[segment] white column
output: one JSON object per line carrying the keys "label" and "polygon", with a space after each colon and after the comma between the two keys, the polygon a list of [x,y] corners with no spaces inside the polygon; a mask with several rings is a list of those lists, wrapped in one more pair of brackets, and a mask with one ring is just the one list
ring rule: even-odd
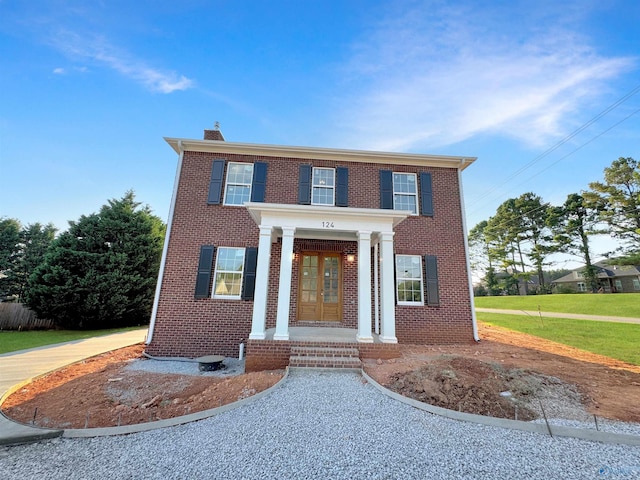
{"label": "white column", "polygon": [[248,339],[257,339],[255,340],[265,339],[267,297],[271,247],[271,239],[272,227],[266,226],[259,226],[260,232],[258,250],[258,256],[256,268],[256,279],[254,297],[254,303],[252,321],[252,328]]}
{"label": "white column", "polygon": [[279,283],[278,296],[278,302],[276,322],[276,329],[274,335],[274,340],[289,340],[289,333],[288,329],[290,304],[292,267],[293,245],[295,227],[282,227],[283,232],[282,237],[282,246]]}
{"label": "white column", "polygon": [[358,231],[358,329],[357,338],[358,342],[373,342],[371,330],[371,311],[372,307],[371,300],[371,231]]}
{"label": "white column", "polygon": [[380,261],[381,291],[381,327],[380,340],[384,343],[397,343],[395,328],[395,290],[394,271],[395,267],[393,245],[393,232],[383,232],[381,235],[381,257]]}

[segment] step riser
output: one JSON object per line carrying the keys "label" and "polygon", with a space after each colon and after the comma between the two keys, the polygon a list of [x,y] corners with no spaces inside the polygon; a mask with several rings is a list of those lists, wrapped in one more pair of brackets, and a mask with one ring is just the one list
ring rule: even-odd
{"label": "step riser", "polygon": [[354,368],[358,369],[361,368],[361,362],[358,358],[348,357],[337,357],[315,356],[299,356],[291,355],[289,363],[289,367],[326,368]]}

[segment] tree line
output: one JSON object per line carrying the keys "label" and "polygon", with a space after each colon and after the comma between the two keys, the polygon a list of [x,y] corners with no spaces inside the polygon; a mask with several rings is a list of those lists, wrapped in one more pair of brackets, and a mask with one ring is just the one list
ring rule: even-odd
{"label": "tree line", "polygon": [[[604,170],[604,180],[590,183],[588,190],[568,195],[563,205],[555,206],[543,201],[541,197],[531,192],[507,200],[498,207],[495,215],[475,225],[469,232],[469,243],[473,269],[482,275],[484,292],[489,295],[519,294],[523,284],[525,293],[550,293],[550,287],[544,273],[554,264],[550,259],[553,254],[562,253],[574,255],[585,265],[583,272],[588,289],[593,292],[598,290],[597,268],[593,265],[590,238],[595,235],[608,234],[619,240],[622,246],[615,252],[608,252],[616,257],[609,262],[619,264],[640,265],[640,162],[630,157],[620,157]],[[528,292],[528,281],[532,275],[537,275],[539,285],[534,292]]]}
{"label": "tree line", "polygon": [[129,191],[121,199],[111,199],[96,213],[81,216],[77,221],[69,221],[69,229],[56,236],[56,229],[51,223],[44,225],[37,223],[24,226],[15,218],[0,218],[0,301],[17,301],[25,304],[41,318],[52,320],[58,327],[67,328],[97,329],[141,325],[149,322],[165,233],[165,225],[160,218],[152,214],[150,208],[137,202],[133,192]]}

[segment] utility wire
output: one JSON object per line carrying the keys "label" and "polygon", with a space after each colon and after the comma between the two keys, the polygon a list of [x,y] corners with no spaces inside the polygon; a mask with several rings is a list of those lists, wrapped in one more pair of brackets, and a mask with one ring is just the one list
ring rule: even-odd
{"label": "utility wire", "polygon": [[[493,192],[529,168],[543,159],[603,117],[639,92],[640,92],[640,84],[590,120],[555,144],[511,174],[500,183],[492,187],[479,197],[478,197],[474,204],[487,197]],[[637,112],[634,112],[621,121],[617,123],[612,127],[596,137],[597,138],[611,129]],[[583,145],[583,146],[592,141],[593,139]]]}

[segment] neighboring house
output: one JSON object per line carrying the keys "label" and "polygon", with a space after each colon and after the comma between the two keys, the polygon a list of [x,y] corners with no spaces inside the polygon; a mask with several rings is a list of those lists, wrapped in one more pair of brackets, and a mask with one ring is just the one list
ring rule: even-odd
{"label": "neighboring house", "polygon": [[[640,266],[614,265],[609,265],[606,260],[592,264],[597,269],[598,287],[599,292],[612,293],[621,293],[640,292]],[[578,292],[589,292],[588,282],[584,276],[584,272],[585,266],[575,269],[570,273],[554,281],[557,290],[562,289]]]}
{"label": "neighboring house", "polygon": [[361,355],[381,356],[397,344],[429,344],[470,342],[477,338],[472,296],[461,187],[461,172],[476,159],[472,157],[461,157],[302,147],[280,146],[225,142],[220,130],[205,130],[205,140],[165,138],[179,157],[168,226],[146,351],[154,356],[193,357],[211,354],[238,356],[240,343],[246,345],[247,369],[282,367],[301,327],[314,328],[316,333],[329,332],[327,327],[348,328]]}

